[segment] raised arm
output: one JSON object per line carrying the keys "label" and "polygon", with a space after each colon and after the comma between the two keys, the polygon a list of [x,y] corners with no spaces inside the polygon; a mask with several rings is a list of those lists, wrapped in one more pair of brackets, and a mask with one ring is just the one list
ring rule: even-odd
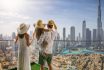
{"label": "raised arm", "polygon": [[27,44],[28,47],[30,45],[29,36],[26,32],[25,36]]}
{"label": "raised arm", "polygon": [[15,45],[17,43],[18,39],[18,35],[16,36]]}

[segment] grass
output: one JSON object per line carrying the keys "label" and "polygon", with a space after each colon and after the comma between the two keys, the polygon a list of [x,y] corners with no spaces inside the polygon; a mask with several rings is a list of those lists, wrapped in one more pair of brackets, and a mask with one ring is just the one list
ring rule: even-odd
{"label": "grass", "polygon": [[[31,66],[31,70],[40,70],[40,65],[38,64],[32,63]],[[48,68],[44,68],[44,70],[48,70]]]}
{"label": "grass", "polygon": [[[31,70],[40,70],[40,65],[35,63],[32,63],[31,66]],[[13,69],[10,70],[17,70],[17,68]],[[48,68],[45,68],[45,70],[48,70]]]}

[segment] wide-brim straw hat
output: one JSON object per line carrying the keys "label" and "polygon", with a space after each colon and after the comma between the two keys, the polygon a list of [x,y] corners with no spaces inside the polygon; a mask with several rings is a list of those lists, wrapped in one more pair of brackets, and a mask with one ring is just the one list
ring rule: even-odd
{"label": "wide-brim straw hat", "polygon": [[23,34],[27,32],[30,26],[31,25],[23,23],[21,24],[20,25],[17,29],[18,34]]}
{"label": "wide-brim straw hat", "polygon": [[34,26],[37,28],[44,28],[45,26],[45,24],[43,24],[42,20],[38,20],[36,25]]}

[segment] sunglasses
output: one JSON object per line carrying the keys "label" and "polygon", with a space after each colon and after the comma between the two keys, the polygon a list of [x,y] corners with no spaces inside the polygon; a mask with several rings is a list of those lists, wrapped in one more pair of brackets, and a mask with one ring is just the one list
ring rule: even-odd
{"label": "sunglasses", "polygon": [[53,25],[46,25],[50,28],[53,28]]}

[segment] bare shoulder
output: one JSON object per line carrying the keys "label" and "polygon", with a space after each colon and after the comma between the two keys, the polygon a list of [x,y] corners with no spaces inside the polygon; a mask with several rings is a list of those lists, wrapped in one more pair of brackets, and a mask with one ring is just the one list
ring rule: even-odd
{"label": "bare shoulder", "polygon": [[29,38],[29,34],[27,33],[25,33],[25,37],[28,38]]}
{"label": "bare shoulder", "polygon": [[25,33],[25,36],[29,36],[29,34],[27,33]]}

